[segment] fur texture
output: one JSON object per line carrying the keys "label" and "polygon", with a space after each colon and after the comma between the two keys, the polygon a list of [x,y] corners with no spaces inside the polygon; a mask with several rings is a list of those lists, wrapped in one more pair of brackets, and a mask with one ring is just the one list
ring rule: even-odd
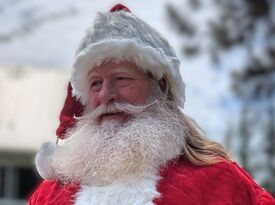
{"label": "fur texture", "polygon": [[156,189],[156,184],[159,177],[151,174],[146,175],[141,178],[130,176],[124,177],[116,181],[109,185],[100,187],[101,186],[82,186],[81,190],[77,194],[76,199],[74,204],[77,205],[153,205],[153,199],[159,196],[159,194]]}
{"label": "fur texture", "polygon": [[56,148],[56,145],[50,142],[46,142],[48,143],[44,143],[36,155],[35,160],[36,168],[41,177],[45,179],[50,180],[55,178],[55,171],[54,171],[52,166],[48,166],[51,164],[52,164],[52,159],[54,152]]}
{"label": "fur texture", "polygon": [[94,66],[100,64],[108,59],[125,60],[129,60],[135,63],[140,68],[153,74],[156,80],[158,80],[165,76],[170,86],[171,92],[177,105],[183,107],[185,99],[184,94],[185,87],[179,71],[179,66],[180,62],[171,46],[169,44],[160,34],[147,24],[130,13],[119,11],[121,12],[108,13],[104,14],[100,13],[96,19],[93,27],[89,29],[77,52],[76,59],[71,77],[71,80],[73,88],[73,94],[81,100],[82,104],[87,105],[89,86],[87,74]]}
{"label": "fur texture", "polygon": [[154,171],[171,159],[177,156],[181,153],[181,147],[184,142],[185,128],[182,124],[169,113],[159,113],[155,110],[147,111],[135,117],[131,120],[122,124],[115,122],[105,122],[98,126],[93,124],[93,118],[88,118],[81,121],[85,124],[81,124],[74,130],[72,135],[68,138],[63,146],[58,146],[53,156],[51,165],[55,171],[55,175],[61,180],[65,182],[76,181],[80,181],[84,184],[93,184],[98,182],[100,184],[108,184],[114,180],[119,178],[124,175],[133,174],[139,176],[148,171]]}
{"label": "fur texture", "polygon": [[[140,106],[129,105],[124,103],[118,107],[119,103],[114,103],[111,108],[110,105],[103,105],[93,111],[88,113],[85,117],[81,118],[77,127],[71,130],[68,134],[68,138],[65,140],[63,145],[59,145],[52,149],[51,146],[45,146],[45,150],[40,151],[47,160],[43,160],[38,154],[37,159],[41,158],[41,164],[37,163],[37,166],[43,168],[43,172],[54,171],[41,176],[53,176],[65,183],[70,182],[80,182],[86,185],[108,185],[120,178],[128,175],[143,176],[144,173],[155,172],[169,160],[179,155],[182,151],[182,147],[185,142],[186,131],[184,122],[178,116],[181,111],[170,109],[167,105],[162,92],[156,82],[152,83],[152,93],[148,105]],[[103,122],[98,125],[95,118],[103,113],[109,113],[117,110],[130,113],[132,117],[129,121],[122,123],[110,121]],[[156,103],[151,103],[154,98]]]}

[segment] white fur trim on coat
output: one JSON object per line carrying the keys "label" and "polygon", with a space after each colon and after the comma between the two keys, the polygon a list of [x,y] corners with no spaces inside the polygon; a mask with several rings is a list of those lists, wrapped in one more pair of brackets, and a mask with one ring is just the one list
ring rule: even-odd
{"label": "white fur trim on coat", "polygon": [[106,186],[82,186],[80,191],[77,193],[74,205],[153,205],[153,199],[159,196],[159,192],[157,192],[156,187],[157,182],[159,177],[155,175],[149,175],[143,178],[137,177],[125,177]]}
{"label": "white fur trim on coat", "polygon": [[184,95],[185,87],[180,74],[179,69],[180,62],[173,49],[169,44],[158,32],[141,20],[132,14],[124,11],[117,12],[104,14],[100,13],[96,19],[93,27],[88,30],[87,34],[83,40],[77,52],[76,59],[71,77],[71,81],[73,89],[73,94],[80,99],[83,105],[87,105],[89,97],[89,89],[88,72],[95,66],[109,59],[122,60],[129,60],[135,63],[140,68],[153,74],[154,77],[158,80],[165,76],[170,86],[170,89],[175,101],[179,106],[183,107],[185,99]]}

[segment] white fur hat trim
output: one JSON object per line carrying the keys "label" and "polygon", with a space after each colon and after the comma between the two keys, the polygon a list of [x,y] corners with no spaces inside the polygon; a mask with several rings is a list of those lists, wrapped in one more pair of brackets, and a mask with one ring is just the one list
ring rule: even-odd
{"label": "white fur hat trim", "polygon": [[[80,99],[80,100],[83,105],[87,105],[89,100],[89,86],[88,73],[94,66],[99,65],[108,59],[123,60],[128,60],[135,63],[140,68],[151,73],[159,81],[164,75],[168,82],[174,99],[178,106],[183,107],[185,99],[184,95],[185,87],[179,71],[179,60],[176,56],[173,49],[169,45],[155,30],[133,15],[133,14],[125,12],[116,12],[104,14],[100,13],[93,28],[88,31],[87,35],[83,40],[78,53],[77,54],[76,59],[71,77],[71,81],[73,89],[73,95]],[[117,32],[117,27],[122,27],[121,36],[116,36],[117,34],[112,33],[113,31]],[[128,27],[124,28],[127,23],[129,23]]]}

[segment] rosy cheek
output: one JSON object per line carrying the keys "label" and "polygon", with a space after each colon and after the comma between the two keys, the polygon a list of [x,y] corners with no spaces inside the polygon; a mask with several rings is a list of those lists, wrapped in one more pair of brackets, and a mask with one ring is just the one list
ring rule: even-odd
{"label": "rosy cheek", "polygon": [[147,98],[146,99],[146,95],[142,90],[135,88],[137,87],[133,87],[131,88],[130,88],[123,90],[124,91],[120,93],[120,97],[123,98],[122,100],[132,104],[141,104],[145,103]]}
{"label": "rosy cheek", "polygon": [[96,94],[90,92],[90,96],[89,103],[90,108],[94,109],[98,107],[99,105],[99,101],[97,99]]}

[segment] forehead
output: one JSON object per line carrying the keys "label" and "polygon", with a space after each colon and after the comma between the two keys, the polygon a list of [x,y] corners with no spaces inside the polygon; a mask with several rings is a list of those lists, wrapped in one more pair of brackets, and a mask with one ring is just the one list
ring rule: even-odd
{"label": "forehead", "polygon": [[148,74],[142,70],[143,69],[137,67],[137,65],[132,62],[126,61],[117,62],[112,60],[101,64],[92,68],[92,69],[89,73],[89,77],[96,75],[112,75],[118,73],[126,73],[139,76],[145,76]]}

